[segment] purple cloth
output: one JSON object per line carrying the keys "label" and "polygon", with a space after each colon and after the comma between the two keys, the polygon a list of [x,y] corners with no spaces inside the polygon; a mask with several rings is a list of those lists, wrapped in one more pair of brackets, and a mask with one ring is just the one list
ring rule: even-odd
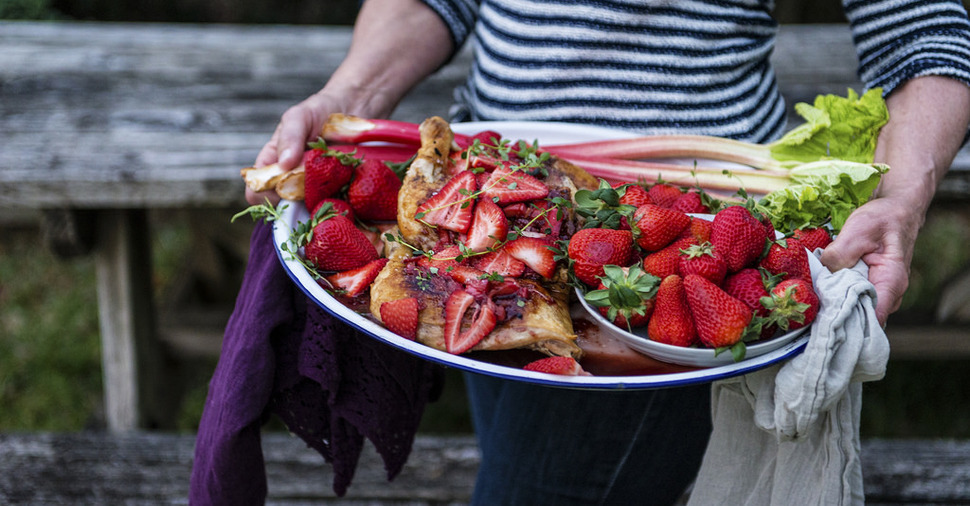
{"label": "purple cloth", "polygon": [[296,434],[334,466],[333,491],[343,497],[352,480],[365,437],[373,442],[383,460],[390,481],[406,463],[425,404],[439,394],[443,379],[441,367],[393,348],[348,327],[308,299],[283,270],[273,246],[271,225],[258,222],[251,238],[249,261],[233,313],[226,327],[221,355],[212,378],[197,436],[189,499],[192,505],[223,504],[241,505],[265,503],[267,488],[259,427],[274,413]]}

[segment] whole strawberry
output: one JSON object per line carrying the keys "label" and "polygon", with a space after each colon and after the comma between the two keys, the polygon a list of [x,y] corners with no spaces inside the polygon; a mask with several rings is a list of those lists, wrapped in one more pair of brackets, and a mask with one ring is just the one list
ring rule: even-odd
{"label": "whole strawberry", "polygon": [[[726,277],[721,286],[725,292],[747,304],[754,312],[756,316],[763,319],[768,317],[770,312],[761,302],[762,298],[769,295],[767,287],[778,281],[772,277],[766,278],[760,269],[754,268],[745,268]],[[777,326],[767,322],[763,325],[760,335],[762,339],[772,336],[777,330]]]}
{"label": "whole strawberry", "polygon": [[771,242],[769,249],[759,265],[770,273],[783,279],[796,278],[803,278],[811,280],[811,275],[808,257],[808,252],[799,240],[794,238],[788,238]]}
{"label": "whole strawberry", "polygon": [[696,274],[704,277],[716,284],[720,285],[725,278],[727,267],[724,261],[714,249],[710,242],[705,242],[700,244],[692,245],[682,250],[683,254],[679,257],[678,268],[678,273],[681,277],[685,277],[690,274]]}
{"label": "whole strawberry", "polygon": [[813,252],[817,249],[823,249],[833,241],[832,237],[828,229],[823,227],[811,228],[797,229],[792,232],[792,236],[800,241],[808,250]]}
{"label": "whole strawberry", "polygon": [[303,163],[305,172],[304,179],[304,199],[307,209],[315,209],[321,200],[333,196],[352,180],[356,166],[360,164],[360,160],[349,154],[328,149],[323,142],[311,143],[311,148],[304,153]]}
{"label": "whole strawberry", "polygon": [[628,184],[630,185],[625,185],[624,192],[620,197],[619,204],[630,205],[637,208],[644,204],[653,203],[647,191],[641,186],[637,184]]}
{"label": "whole strawberry", "polygon": [[660,279],[644,272],[637,265],[627,268],[623,268],[613,265],[604,266],[605,273],[598,290],[588,292],[584,297],[589,304],[599,309],[602,314],[620,328],[630,329],[647,325],[653,310],[655,296]]}
{"label": "whole strawberry", "polygon": [[678,210],[687,213],[698,213],[703,214],[710,213],[710,208],[703,203],[700,193],[696,191],[688,191],[677,198],[670,206],[671,209]]}
{"label": "whole strawberry", "polygon": [[567,249],[567,253],[572,262],[573,270],[577,278],[585,284],[595,287],[600,283],[599,277],[604,275],[603,266],[608,265],[626,266],[630,260],[633,248],[633,236],[631,231],[600,228],[586,228],[578,231],[571,237]]}
{"label": "whole strawberry", "polygon": [[767,237],[767,232],[762,222],[743,206],[735,205],[726,208],[717,213],[714,217],[711,229],[710,240],[716,250],[722,257],[727,265],[728,272],[736,272],[746,267],[753,266],[765,249]]}
{"label": "whole strawberry", "polygon": [[669,345],[688,347],[696,343],[697,339],[697,333],[688,304],[682,278],[677,275],[672,275],[663,279],[660,284],[655,299],[653,313],[648,324],[648,335],[651,340]]}
{"label": "whole strawberry", "polygon": [[664,208],[670,208],[676,200],[680,198],[683,193],[679,187],[668,183],[657,183],[650,187],[648,191],[651,200],[654,204]]}
{"label": "whole strawberry", "polygon": [[347,191],[347,199],[358,218],[368,221],[394,221],[397,217],[398,192],[402,183],[393,170],[380,160],[374,159],[365,159],[356,169]]}
{"label": "whole strawberry", "polygon": [[646,204],[638,208],[632,216],[638,230],[636,237],[637,244],[646,251],[657,251],[668,245],[676,239],[690,223],[690,217],[682,212],[665,208],[652,204]]}
{"label": "whole strawberry", "polygon": [[364,233],[354,225],[350,219],[343,215],[336,214],[331,211],[325,211],[315,216],[310,237],[304,248],[304,252],[306,259],[319,269],[325,271],[345,271],[360,267],[379,257],[377,250]]}
{"label": "whole strawberry", "polygon": [[732,347],[741,342],[754,313],[747,304],[731,296],[712,282],[698,275],[689,275],[684,278],[684,285],[688,303],[700,341],[706,346],[713,348],[723,348]]}
{"label": "whole strawberry", "polygon": [[642,266],[645,272],[649,273],[662,279],[674,274],[677,274],[680,258],[684,254],[680,251],[698,243],[692,236],[686,236],[678,239],[669,245],[658,251],[647,254],[642,261]]}
{"label": "whole strawberry", "polygon": [[771,290],[770,296],[763,299],[763,303],[770,312],[770,318],[774,321],[784,330],[794,330],[811,324],[817,315],[820,302],[810,281],[802,278],[793,278],[782,281]]}

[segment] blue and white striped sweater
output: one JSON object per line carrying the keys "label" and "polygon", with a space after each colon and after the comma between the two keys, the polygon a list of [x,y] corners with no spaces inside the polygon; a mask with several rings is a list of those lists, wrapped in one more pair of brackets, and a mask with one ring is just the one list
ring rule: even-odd
{"label": "blue and white striped sweater", "polygon": [[[762,142],[778,137],[785,129],[785,107],[768,60],[778,27],[771,15],[773,2],[757,0],[687,1],[681,0],[608,0],[586,1],[554,0],[425,0],[447,23],[457,46],[475,34],[475,60],[466,85],[456,92],[455,120],[554,120],[619,127],[644,133],[701,133]],[[970,83],[970,24],[961,3],[945,1],[869,0],[844,2],[860,60],[859,74],[868,87],[882,86],[886,93],[913,76],[930,74],[947,75]]]}

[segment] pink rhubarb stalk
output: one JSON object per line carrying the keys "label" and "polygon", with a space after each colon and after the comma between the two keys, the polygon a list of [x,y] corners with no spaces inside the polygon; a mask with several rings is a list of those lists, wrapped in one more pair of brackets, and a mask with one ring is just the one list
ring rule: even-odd
{"label": "pink rhubarb stalk", "polygon": [[578,155],[590,157],[636,160],[674,158],[686,158],[724,161],[742,164],[758,169],[773,170],[780,170],[785,168],[782,163],[774,159],[768,146],[743,141],[713,136],[669,134],[671,135],[638,136],[632,138],[570,143],[541,147],[546,151],[565,158]]}
{"label": "pink rhubarb stalk", "polygon": [[662,181],[685,187],[697,186],[706,190],[727,191],[733,192],[743,188],[749,193],[760,193],[767,194],[790,184],[790,175],[787,171],[761,170],[742,168],[732,170],[719,168],[630,160],[612,159],[576,154],[578,155],[557,155],[581,167],[592,175],[606,180],[612,184],[619,182],[655,182]]}
{"label": "pink rhubarb stalk", "polygon": [[[421,145],[419,125],[415,123],[384,119],[367,119],[339,113],[335,113],[330,115],[322,130],[321,134],[326,142],[356,144],[367,142],[382,142],[417,146]],[[470,143],[469,137],[461,134],[455,134],[456,142]]]}

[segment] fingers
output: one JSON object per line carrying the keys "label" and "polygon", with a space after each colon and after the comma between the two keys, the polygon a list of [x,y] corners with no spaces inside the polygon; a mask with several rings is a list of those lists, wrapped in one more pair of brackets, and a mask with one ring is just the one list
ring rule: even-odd
{"label": "fingers", "polygon": [[864,232],[855,234],[850,231],[843,230],[822,252],[820,262],[833,272],[846,268],[852,268],[864,255],[876,251],[879,247],[878,243]]}

